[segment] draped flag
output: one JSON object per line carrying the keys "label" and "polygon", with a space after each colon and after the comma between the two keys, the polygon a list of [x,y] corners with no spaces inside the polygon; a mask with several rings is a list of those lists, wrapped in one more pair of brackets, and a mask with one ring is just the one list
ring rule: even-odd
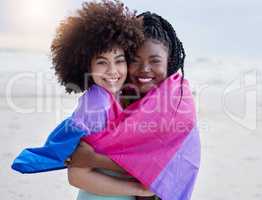
{"label": "draped flag", "polygon": [[141,99],[133,103],[123,110],[119,104],[112,95],[102,88],[95,85],[85,92],[79,101],[78,107],[70,117],[64,121],[51,133],[43,147],[37,148],[26,149],[17,157],[12,166],[12,168],[23,173],[32,173],[64,168],[64,160],[68,158],[75,149],[80,139],[92,145],[96,152],[104,154],[109,157],[157,195],[163,200],[189,200],[191,196],[200,165],[200,143],[198,129],[196,123],[196,116],[193,98],[187,80],[183,80],[183,84],[181,86],[181,75],[177,73],[164,80],[158,87],[152,89]]}

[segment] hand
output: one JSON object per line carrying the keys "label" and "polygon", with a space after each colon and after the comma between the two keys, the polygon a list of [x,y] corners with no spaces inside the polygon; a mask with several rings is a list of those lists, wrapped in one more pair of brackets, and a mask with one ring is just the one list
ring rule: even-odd
{"label": "hand", "polygon": [[147,197],[151,197],[155,195],[155,194],[143,186],[141,183],[137,182],[132,182],[131,184],[135,185],[136,188],[137,186],[137,195],[135,196]]}
{"label": "hand", "polygon": [[141,195],[139,196],[146,197],[151,197],[155,195],[154,193],[149,190],[145,188],[142,188],[141,193]]}
{"label": "hand", "polygon": [[82,141],[81,141],[77,148],[71,156],[66,162],[68,167],[72,167],[87,168],[87,167],[92,168],[94,167],[95,157],[96,159],[96,153],[92,147],[88,144]]}

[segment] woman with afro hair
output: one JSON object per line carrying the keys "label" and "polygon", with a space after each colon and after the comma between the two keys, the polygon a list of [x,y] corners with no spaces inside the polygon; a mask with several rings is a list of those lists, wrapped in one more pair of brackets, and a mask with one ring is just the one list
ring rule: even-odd
{"label": "woman with afro hair", "polygon": [[[55,72],[61,85],[65,87],[67,93],[84,93],[79,97],[78,105],[73,114],[60,123],[51,133],[42,147],[34,148],[28,148],[22,151],[12,164],[13,169],[22,173],[35,173],[66,168],[67,162],[64,162],[73,152],[79,143],[82,137],[98,131],[104,128],[110,116],[107,115],[112,106],[108,102],[112,99],[117,103],[120,91],[127,77],[127,66],[137,49],[142,45],[144,38],[143,29],[141,20],[137,19],[135,13],[131,11],[120,2],[116,0],[104,0],[100,2],[92,1],[84,2],[81,9],[77,10],[75,15],[69,17],[61,23],[57,30],[56,35],[52,42],[51,49],[51,57]],[[111,171],[100,169],[86,168],[81,168],[73,166],[68,166],[68,177],[70,184],[81,189],[78,196],[77,200],[133,200],[137,196],[152,196],[153,194],[132,177],[126,174],[122,174],[123,170],[114,163],[108,167]],[[93,161],[85,156],[84,160]],[[119,171],[115,174],[112,170]]]}
{"label": "woman with afro hair", "polygon": [[[132,12],[119,1],[108,1],[106,0],[99,3],[94,1],[83,3],[82,8],[77,11],[77,15],[69,17],[61,24],[54,39],[51,47],[52,59],[55,71],[60,83],[65,86],[67,93],[76,92],[83,92],[89,88],[94,84],[100,85],[116,97],[117,97],[122,86],[126,79],[127,71],[127,63],[130,62],[130,58],[142,43],[143,39],[142,25],[141,21],[136,18],[135,13]],[[121,178],[121,175],[105,170],[87,168],[83,169],[69,166],[68,171],[70,184],[77,187],[86,189],[80,190],[77,200],[114,200],[129,200],[134,199],[134,196],[152,196],[153,194],[147,190],[138,183],[128,177]],[[115,163],[111,169],[118,169]],[[85,182],[80,181],[85,178]]]}

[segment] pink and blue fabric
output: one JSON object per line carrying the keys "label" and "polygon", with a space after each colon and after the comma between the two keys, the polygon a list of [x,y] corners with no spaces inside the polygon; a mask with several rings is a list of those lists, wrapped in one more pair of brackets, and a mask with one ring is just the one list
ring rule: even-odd
{"label": "pink and blue fabric", "polygon": [[[102,88],[98,86],[94,86],[81,97],[77,108],[71,117],[62,122],[60,129],[55,129],[51,134],[45,146],[40,148],[41,149],[50,147],[55,144],[52,149],[44,149],[48,152],[41,158],[39,152],[31,149],[24,150],[13,164],[13,169],[26,173],[55,169],[64,168],[63,162],[74,150],[80,139],[92,145],[97,152],[105,154],[109,157],[157,195],[163,200],[189,200],[191,196],[200,166],[200,143],[198,129],[196,123],[195,109],[192,95],[186,79],[181,87],[181,75],[177,74],[171,76],[158,87],[153,89],[149,92],[140,100],[132,104],[123,110],[114,97]],[[64,148],[70,149],[65,153],[58,152],[56,145],[53,141],[52,134],[58,144],[62,141]],[[35,161],[39,161],[36,157],[45,160],[43,169],[39,169]],[[22,171],[25,167],[20,166],[26,166],[28,171]],[[56,163],[56,166],[49,163]],[[27,158],[31,156],[31,160]]]}

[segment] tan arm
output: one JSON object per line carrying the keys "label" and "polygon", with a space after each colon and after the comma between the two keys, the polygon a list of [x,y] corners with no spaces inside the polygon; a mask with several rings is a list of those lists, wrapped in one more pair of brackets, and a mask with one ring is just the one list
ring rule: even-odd
{"label": "tan arm", "polygon": [[124,180],[109,176],[106,175],[95,171],[90,168],[85,168],[69,167],[68,170],[68,180],[71,185],[91,193],[93,193],[97,195],[122,196],[153,196],[154,194],[148,190],[143,187],[140,183],[131,181]]}
{"label": "tan arm", "polygon": [[95,152],[91,146],[84,142],[81,142],[76,150],[71,156],[71,160],[68,166],[82,168],[88,168],[86,167],[93,168],[102,168],[124,173],[126,171],[123,169],[109,158],[106,156]]}

